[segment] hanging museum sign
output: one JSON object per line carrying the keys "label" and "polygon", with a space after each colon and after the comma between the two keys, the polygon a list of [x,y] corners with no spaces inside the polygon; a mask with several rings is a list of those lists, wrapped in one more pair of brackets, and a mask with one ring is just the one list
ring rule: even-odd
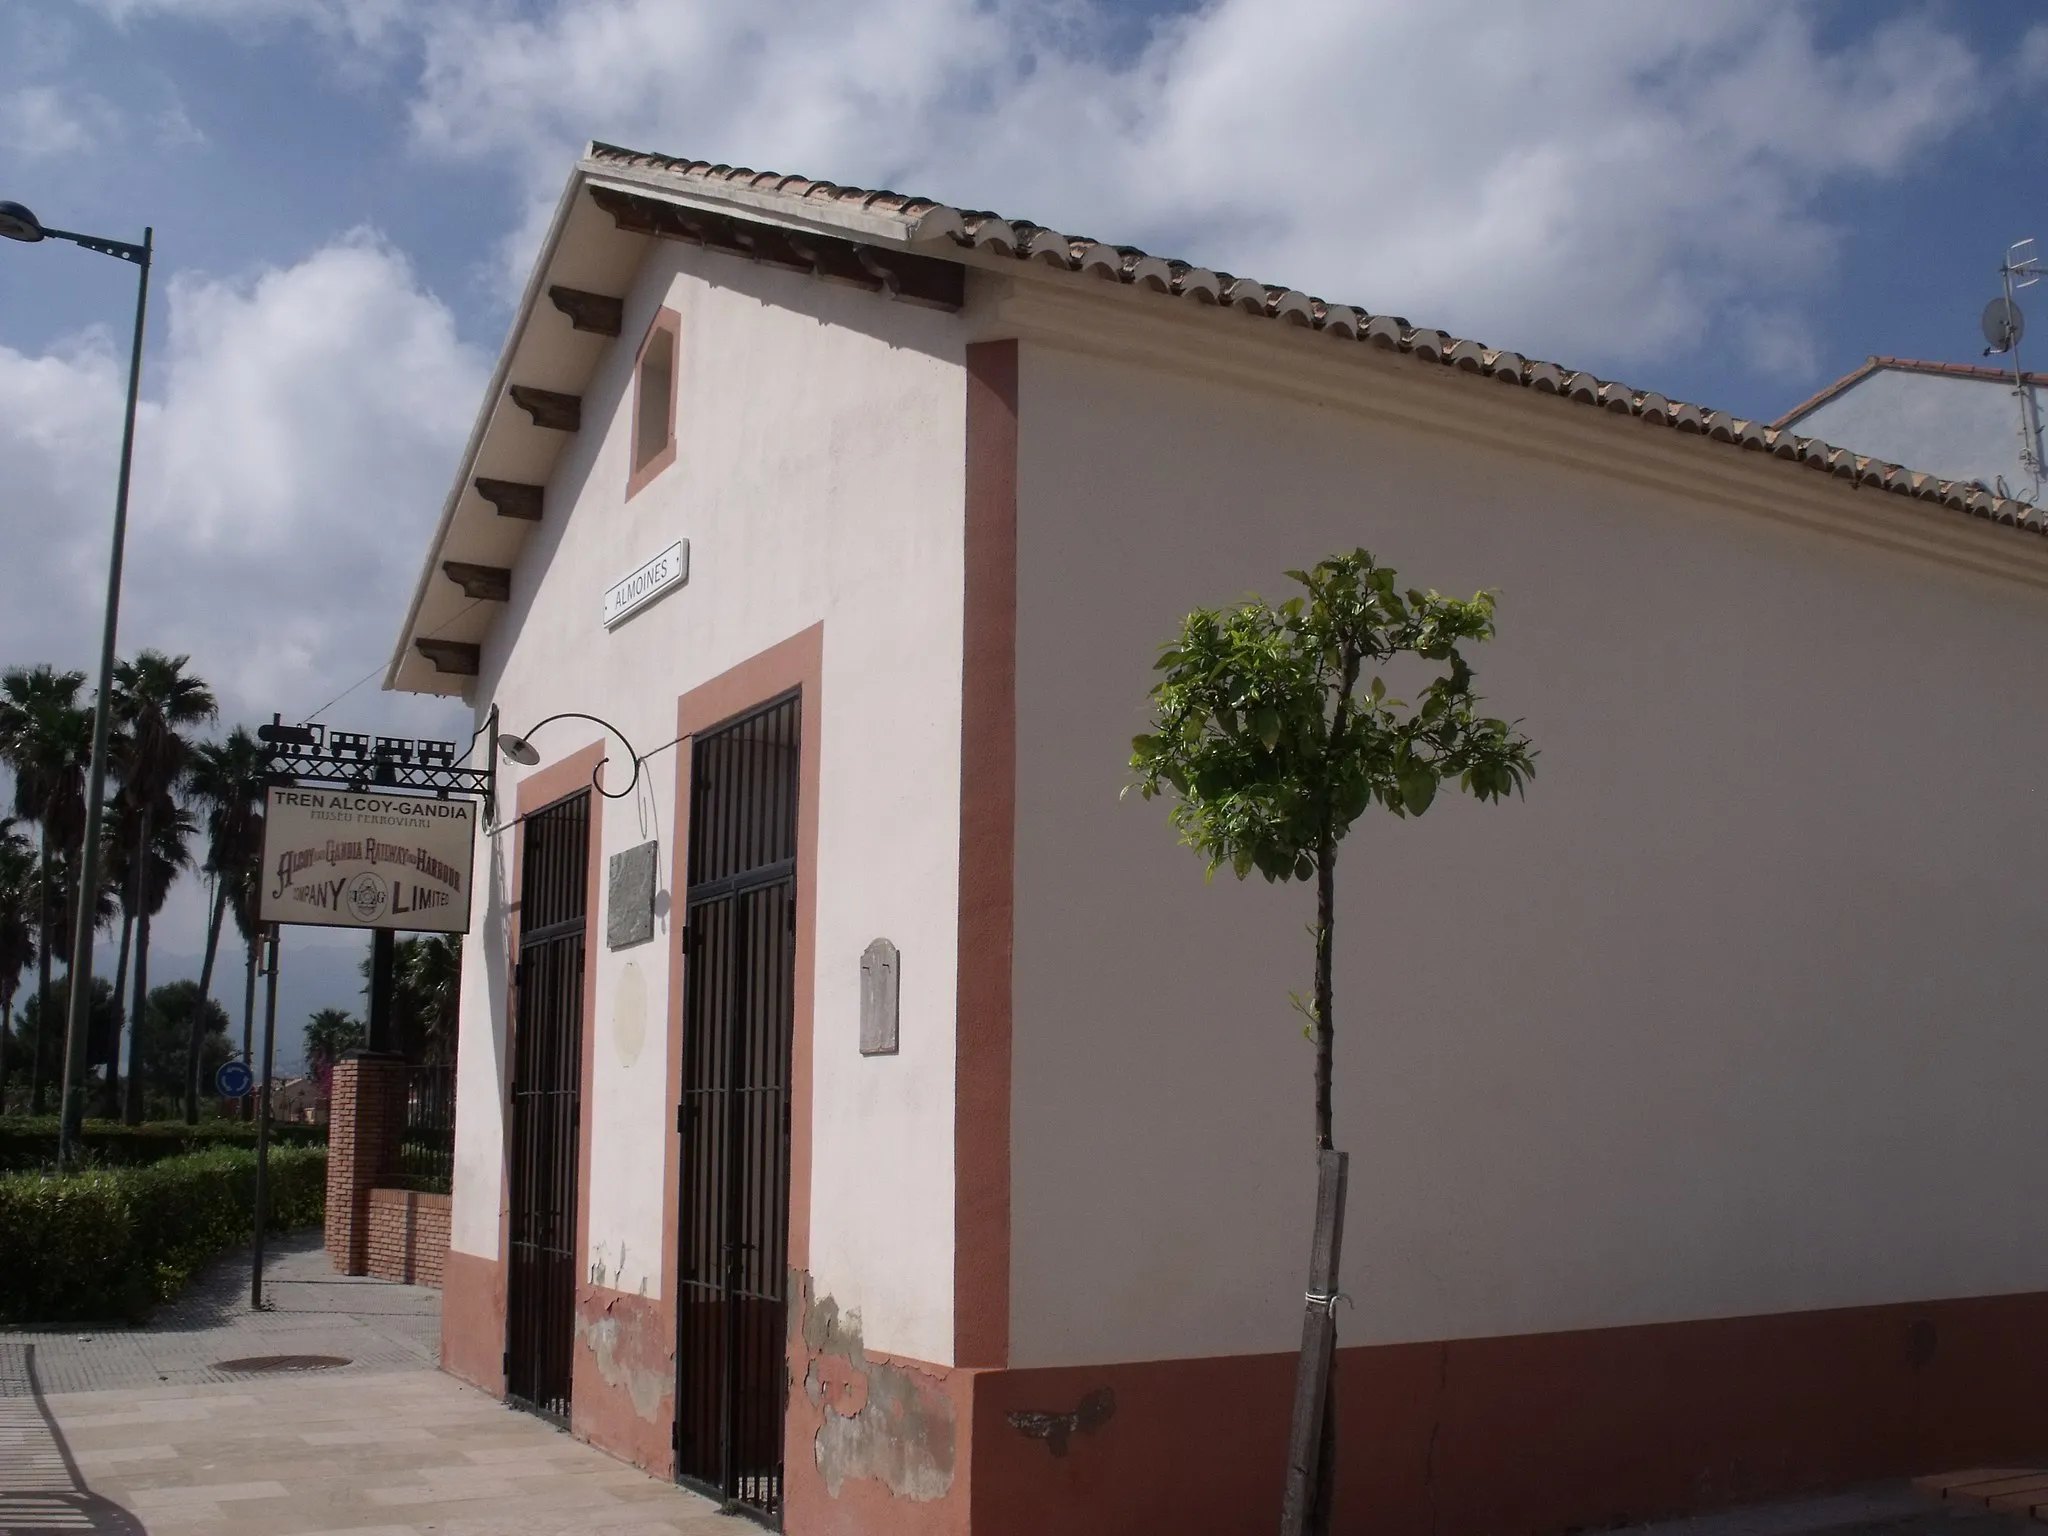
{"label": "hanging museum sign", "polygon": [[262,922],[452,933],[469,931],[473,856],[478,807],[472,799],[368,792],[350,789],[274,787],[268,791],[259,918]]}

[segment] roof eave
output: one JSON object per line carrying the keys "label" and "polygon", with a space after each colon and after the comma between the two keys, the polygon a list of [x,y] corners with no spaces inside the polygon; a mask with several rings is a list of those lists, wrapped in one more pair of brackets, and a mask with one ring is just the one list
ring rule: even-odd
{"label": "roof eave", "polygon": [[534,262],[444,504],[398,638],[381,685],[384,691],[397,691],[399,673],[409,654],[422,609],[439,566],[439,561],[498,406],[505,396],[516,353],[542,294],[559,245],[586,180],[585,161],[573,167]]}
{"label": "roof eave", "polygon": [[[613,187],[680,205],[728,214],[739,210],[752,220],[782,227],[835,235],[856,235],[864,239],[908,246],[930,237],[925,214],[914,215],[829,203],[814,206],[793,199],[785,192],[758,190],[745,184],[691,182],[672,172],[650,167],[625,166],[588,155],[576,167],[586,184]],[[958,220],[945,221],[950,229]]]}

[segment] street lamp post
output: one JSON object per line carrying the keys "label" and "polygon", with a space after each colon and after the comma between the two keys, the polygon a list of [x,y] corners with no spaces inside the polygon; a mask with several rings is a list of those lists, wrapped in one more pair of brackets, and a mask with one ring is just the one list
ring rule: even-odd
{"label": "street lamp post", "polygon": [[87,793],[84,840],[79,861],[60,1108],[58,1167],[70,1168],[75,1162],[78,1084],[90,1015],[92,950],[99,849],[109,736],[119,603],[122,578],[133,447],[154,230],[146,227],[141,245],[46,227],[20,203],[0,201],[0,236],[32,244],[53,237],[137,265],[139,277],[112,538]]}

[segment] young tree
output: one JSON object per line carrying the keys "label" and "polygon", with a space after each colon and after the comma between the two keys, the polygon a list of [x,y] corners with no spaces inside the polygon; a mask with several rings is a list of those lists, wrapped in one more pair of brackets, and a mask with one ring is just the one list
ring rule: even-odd
{"label": "young tree", "polygon": [[[1487,802],[1521,791],[1534,772],[1532,744],[1512,723],[1480,716],[1461,644],[1492,638],[1495,606],[1488,592],[1463,601],[1398,586],[1398,576],[1361,549],[1288,574],[1305,591],[1276,606],[1253,600],[1231,609],[1193,611],[1156,662],[1162,676],[1151,691],[1152,729],[1134,740],[1131,762],[1142,797],[1168,796],[1181,841],[1239,878],[1315,881],[1313,998],[1295,1003],[1307,1016],[1316,1048],[1314,1133],[1320,1168],[1318,1215],[1282,1528],[1290,1536],[1329,1529],[1334,1468],[1334,1313],[1346,1162],[1333,1146],[1331,1089],[1334,1031],[1332,980],[1336,861],[1342,839],[1372,804],[1402,818],[1424,814],[1447,783]],[[1411,705],[1390,697],[1383,669],[1421,661],[1432,674]]]}

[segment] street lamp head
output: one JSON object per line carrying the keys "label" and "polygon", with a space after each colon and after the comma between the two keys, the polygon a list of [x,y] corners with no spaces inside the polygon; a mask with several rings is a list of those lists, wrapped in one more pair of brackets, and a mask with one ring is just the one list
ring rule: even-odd
{"label": "street lamp head", "polygon": [[44,229],[34,214],[25,205],[10,201],[0,201],[0,236],[23,242],[36,242],[46,238]]}
{"label": "street lamp head", "polygon": [[497,741],[501,755],[509,761],[524,766],[534,766],[540,762],[539,752],[525,738],[509,733],[501,733]]}

